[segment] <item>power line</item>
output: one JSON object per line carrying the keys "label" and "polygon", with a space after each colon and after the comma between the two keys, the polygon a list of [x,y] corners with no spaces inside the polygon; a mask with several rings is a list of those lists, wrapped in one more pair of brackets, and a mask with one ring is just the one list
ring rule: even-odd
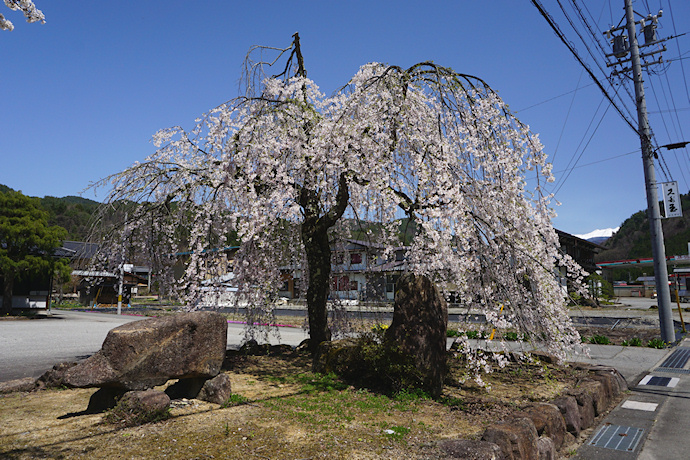
{"label": "power line", "polygon": [[[670,99],[673,106],[673,113],[675,116],[675,120],[677,124],[678,130],[683,140],[685,137],[679,115],[678,114],[678,109],[676,105],[675,99],[676,99],[673,95],[673,90],[667,73],[664,74],[669,94],[671,95]],[[663,82],[662,83],[662,90],[664,89]],[[687,91],[687,82],[685,82],[686,86]],[[665,91],[663,96],[666,96]],[[668,101],[667,106],[668,108]]]}
{"label": "power line", "polygon": [[[676,153],[675,158],[678,165],[678,169],[687,187],[688,183],[684,172]],[[665,129],[668,139],[672,141],[672,137],[670,132],[665,118],[663,114],[661,114],[661,119]],[[658,107],[661,107],[654,84],[652,79],[650,79],[650,86]],[[668,99],[662,82],[661,87],[662,91],[667,104],[668,104]],[[686,163],[690,163],[690,157],[687,156],[687,150],[685,159]],[[678,132],[675,125],[672,125],[676,133],[676,137],[678,136]],[[658,145],[656,149],[660,156],[661,154]],[[676,120],[678,121],[678,126],[680,129],[680,120]],[[681,137],[683,137],[682,134],[682,127],[681,130]],[[659,78],[658,74],[656,78]],[[671,175],[669,170],[669,175]],[[660,158],[663,160],[663,157]],[[677,119],[677,112],[676,117]],[[670,91],[670,85],[669,88]]]}
{"label": "power line", "polygon": [[[686,190],[688,187],[688,183],[682,168],[677,154],[675,154],[675,158],[678,165],[678,167],[686,187]],[[661,150],[656,149],[658,150],[659,157],[663,159],[662,153]],[[665,165],[665,160],[664,163]]]}
{"label": "power line", "polygon": [[[608,62],[607,50],[603,44],[601,43],[600,36],[589,23],[577,2],[577,0],[571,0],[574,8],[578,14],[581,23],[586,27],[594,41],[604,61]],[[610,85],[613,86],[612,79],[608,76],[606,71],[599,64],[590,49],[588,45],[580,33],[575,28],[567,13],[563,8],[559,0],[559,4],[564,14],[590,54],[602,73],[607,79]],[[635,119],[635,117],[617,90],[614,97],[618,97],[627,113],[630,117],[630,119]],[[618,84],[622,85],[629,97],[631,102],[635,105],[635,99],[633,96],[629,87],[623,83]],[[583,5],[589,15],[596,24],[593,16],[584,3]]]}
{"label": "power line", "polygon": [[589,83],[589,84],[577,87],[576,89],[572,90],[550,98],[535,104],[529,106],[519,110],[515,111],[515,113],[520,113],[552,101],[576,92],[580,90],[594,85],[594,83]]}
{"label": "power line", "polygon": [[658,145],[657,144],[656,150],[658,153],[658,157],[659,167],[661,170],[667,182],[672,181],[673,179],[669,169],[664,158],[659,149]]}
{"label": "power line", "polygon": [[599,88],[605,97],[634,132],[639,133],[633,122],[627,118],[621,109],[610,96],[602,84],[587,65],[581,58],[571,43],[567,41],[565,37],[551,16],[547,13],[539,0],[531,0],[531,3],[537,8],[539,12],[559,38],[566,46],[576,59],[585,69],[594,82]]}
{"label": "power line", "polygon": [[[632,151],[621,154],[616,155],[587,163],[583,164],[579,164],[570,168],[561,169],[556,171],[552,171],[553,174],[559,174],[574,170],[591,166],[601,163],[610,161],[621,158],[627,156],[640,153],[640,148]],[[528,180],[533,180],[537,178],[537,176],[528,178]]]}
{"label": "power line", "polygon": [[[592,132],[590,136],[573,165],[573,167],[569,167],[570,161],[568,166],[569,170],[565,177],[561,180],[559,185],[557,189],[553,192],[554,198],[570,176],[574,168],[577,164],[586,150],[595,135],[611,105],[607,105],[604,110],[596,126]],[[587,129],[588,131],[593,121],[603,102],[603,99],[602,99],[593,118]],[[583,138],[575,151],[579,149],[582,144],[584,140],[584,135]]]}
{"label": "power line", "polygon": [[[569,106],[566,115],[558,140],[552,156],[552,161],[554,161],[558,151],[567,123],[575,101],[576,92],[574,92]],[[580,74],[576,87],[579,86],[584,70]]]}
{"label": "power line", "polygon": [[[656,90],[655,86],[652,82],[652,80],[650,77],[649,84],[650,88],[652,89],[652,93],[656,102],[658,108],[662,107],[659,101]],[[662,112],[660,116],[662,123],[664,127],[669,140],[672,139],[666,120],[666,118]],[[661,86],[663,93],[665,99],[668,107],[668,100],[665,93],[663,86]],[[675,130],[675,124],[674,126]]]}
{"label": "power line", "polygon": [[[584,164],[573,166],[570,170],[572,170],[586,167],[613,160],[626,156],[639,153],[641,151],[638,149],[629,152],[602,159]],[[561,169],[563,170],[553,171],[554,174],[566,172],[568,171],[568,169]]]}
{"label": "power line", "polygon": [[[670,96],[671,104],[673,107],[673,113],[675,116],[674,132],[675,130],[677,136],[679,131],[681,136],[684,139],[681,123],[676,108],[675,99],[672,94],[672,88],[670,82],[668,78],[668,73],[665,74],[666,86],[668,89],[668,93]],[[666,106],[670,107],[667,96],[663,81],[661,86],[664,97],[666,101]],[[661,78],[659,77],[659,78],[661,82]]]}
{"label": "power line", "polygon": [[[690,103],[690,92],[688,89],[688,85],[684,67],[682,55],[680,51],[680,46],[678,40],[676,40],[676,44],[678,51],[679,56],[678,60],[680,60],[681,66],[681,70],[683,77],[683,81],[685,85],[685,89],[687,98]],[[673,12],[671,5],[671,0],[668,0],[669,11],[674,35],[678,35],[676,29]]]}
{"label": "power line", "polygon": [[[602,44],[600,40],[600,34],[596,33],[583,13],[582,8],[578,5],[577,0],[571,0],[574,8],[578,14],[581,22],[588,30],[590,34],[594,39],[597,46],[601,52],[605,60],[606,57],[606,50]],[[585,3],[583,5],[585,9],[593,20],[595,20]],[[600,16],[600,18],[603,13],[603,7]]]}
{"label": "power line", "polygon": [[667,110],[662,110],[652,111],[648,111],[649,114],[658,114],[663,113],[674,112],[689,111],[690,109],[690,108],[677,108],[679,109]]}

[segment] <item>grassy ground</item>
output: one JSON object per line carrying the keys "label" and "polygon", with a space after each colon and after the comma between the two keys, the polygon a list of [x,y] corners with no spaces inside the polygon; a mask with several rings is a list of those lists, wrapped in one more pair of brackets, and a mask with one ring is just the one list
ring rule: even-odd
{"label": "grassy ground", "polygon": [[434,401],[414,393],[386,395],[351,386],[330,375],[311,374],[309,355],[295,352],[276,356],[252,356],[236,355],[226,361],[225,372],[231,377],[234,395],[225,407],[196,400],[174,401],[169,420],[131,428],[122,428],[104,423],[104,414],[82,414],[94,389],[50,390],[0,396],[0,458],[17,459],[50,458],[147,458],[312,459],[439,458],[437,441],[453,437],[474,438],[479,437],[487,425],[533,402],[552,399],[566,388],[574,385],[579,374],[571,369],[538,363],[512,363],[506,368],[489,376],[490,392],[470,381],[460,385],[459,380],[462,369],[460,362],[451,358],[451,372],[440,400]]}

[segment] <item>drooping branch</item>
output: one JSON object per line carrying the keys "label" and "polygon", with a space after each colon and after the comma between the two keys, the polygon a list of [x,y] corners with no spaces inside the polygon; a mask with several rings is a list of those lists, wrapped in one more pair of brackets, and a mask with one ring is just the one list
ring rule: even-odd
{"label": "drooping branch", "polygon": [[[207,112],[189,132],[176,127],[157,136],[159,150],[149,160],[113,177],[116,186],[109,199],[152,202],[148,210],[162,215],[137,229],[151,241],[158,237],[173,254],[180,246],[193,251],[182,283],[188,291],[201,290],[201,279],[217,277],[220,264],[210,267],[199,253],[208,252],[230,235],[240,241],[233,268],[239,297],[267,312],[272,308],[271,294],[288,274],[279,267],[300,267],[306,281],[310,334],[318,341],[330,338],[327,313],[333,241],[352,235],[351,215],[369,240],[386,255],[402,244],[397,239],[401,214],[416,226],[410,242],[405,228],[406,269],[432,277],[444,291],[453,290],[461,301],[491,313],[499,303],[509,301],[514,324],[562,347],[559,329],[544,318],[560,318],[564,307],[553,273],[558,258],[547,199],[533,199],[525,188],[524,173],[530,167],[549,172],[540,144],[512,114],[485,81],[426,61],[407,68],[374,64],[364,65],[342,90],[327,98],[307,76],[298,33],[288,48],[254,47],[245,59],[244,94]],[[280,70],[271,77],[265,72],[273,68]]]}

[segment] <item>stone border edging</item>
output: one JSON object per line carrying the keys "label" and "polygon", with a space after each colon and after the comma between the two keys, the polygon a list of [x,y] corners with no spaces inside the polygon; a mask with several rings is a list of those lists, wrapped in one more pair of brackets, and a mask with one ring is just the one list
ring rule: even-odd
{"label": "stone border edging", "polygon": [[507,419],[487,427],[479,441],[459,439],[443,441],[439,445],[449,458],[470,458],[478,460],[556,460],[558,451],[574,442],[583,430],[593,427],[597,417],[604,415],[618,400],[620,394],[628,389],[626,381],[616,369],[608,366],[573,363],[575,370],[588,370],[588,376],[580,380],[575,387],[568,390],[561,396],[547,403],[535,403]]}

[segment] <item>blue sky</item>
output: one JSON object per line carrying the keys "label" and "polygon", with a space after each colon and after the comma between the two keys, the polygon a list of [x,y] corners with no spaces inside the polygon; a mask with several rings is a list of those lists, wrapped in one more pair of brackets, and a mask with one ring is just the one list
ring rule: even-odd
{"label": "blue sky", "polygon": [[[401,1],[251,1],[68,1],[34,0],[48,20],[45,25],[24,23],[22,15],[1,6],[2,13],[15,24],[14,32],[0,32],[0,182],[31,196],[77,196],[92,182],[123,169],[155,151],[149,139],[159,129],[175,125],[191,128],[196,117],[236,95],[244,55],[253,44],[287,47],[294,32],[300,32],[308,75],[328,94],[347,81],[362,64],[374,61],[407,66],[426,59],[484,79],[494,88],[525,123],[538,133],[554,165],[558,187],[555,227],[578,235],[599,228],[616,227],[634,212],[646,207],[639,139],[612,107],[605,111],[601,93],[528,0],[476,0],[419,2]],[[653,68],[658,75],[645,75],[650,120],[658,146],[690,139],[690,100],[683,72],[690,78],[690,34],[667,42],[666,61],[684,57]],[[690,2],[682,0],[636,0],[635,11],[644,14],[664,9],[658,32],[660,38],[690,32]],[[623,16],[623,0],[580,0],[575,2],[598,32],[618,23]],[[662,153],[672,180],[678,180],[681,193],[687,193],[690,180],[690,156],[687,149]],[[541,1],[584,59],[605,79],[592,58],[554,0]],[[587,30],[579,22],[572,2],[562,1],[581,33]],[[635,113],[631,99],[626,95],[626,106]],[[657,169],[659,182],[667,178]],[[585,36],[593,50],[594,38]],[[578,157],[578,168],[568,169]],[[82,196],[94,198],[92,190]]]}

